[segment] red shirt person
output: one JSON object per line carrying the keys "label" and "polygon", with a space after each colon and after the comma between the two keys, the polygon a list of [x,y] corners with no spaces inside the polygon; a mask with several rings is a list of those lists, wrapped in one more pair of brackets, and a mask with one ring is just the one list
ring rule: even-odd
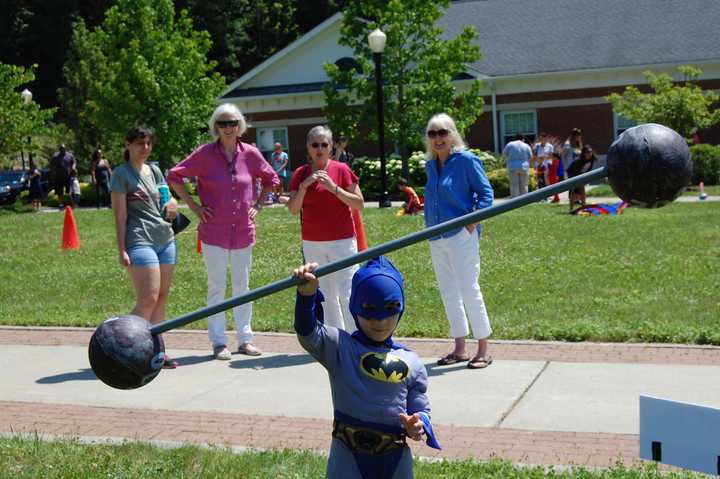
{"label": "red shirt person", "polygon": [[[364,201],[357,177],[347,165],[330,159],[332,148],[332,133],[327,127],[318,126],[311,129],[307,136],[307,148],[310,162],[295,170],[290,182],[289,191],[288,210],[292,213],[301,213],[301,232],[305,262],[316,262],[321,265],[335,261],[357,253],[357,243],[351,208],[359,210],[363,208]],[[325,323],[352,332],[355,328],[348,304],[351,288],[352,277],[358,266],[354,266],[320,278],[321,289],[325,297],[324,314]]]}

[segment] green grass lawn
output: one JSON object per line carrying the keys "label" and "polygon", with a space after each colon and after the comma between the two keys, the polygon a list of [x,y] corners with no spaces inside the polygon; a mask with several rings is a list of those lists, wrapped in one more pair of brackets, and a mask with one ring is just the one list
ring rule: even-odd
{"label": "green grass lawn", "polygon": [[[658,210],[629,209],[617,217],[575,217],[566,214],[566,205],[534,204],[486,221],[481,243],[481,283],[496,338],[583,341],[639,341],[720,344],[720,203],[673,204]],[[75,213],[82,245],[79,251],[60,251],[63,216],[56,213],[18,214],[0,210],[0,323],[10,325],[95,326],[110,315],[126,313],[133,307],[134,295],[126,272],[118,265],[111,211],[82,210]],[[447,337],[447,324],[432,270],[426,241],[389,255],[407,278],[407,312],[399,326],[398,336]],[[257,287],[286,277],[301,260],[298,218],[279,208],[265,209],[260,215],[250,287]],[[195,251],[195,234],[193,225],[178,238],[180,255],[168,309],[169,319],[205,306],[206,279],[201,257]],[[423,228],[423,217],[394,217],[395,210],[366,209],[364,213],[367,238],[372,246]],[[291,331],[295,291],[287,290],[255,302],[253,326],[256,331]],[[204,319],[185,327],[207,328]]]}
{"label": "green grass lawn", "polygon": [[[250,451],[237,454],[222,448],[201,448],[193,446],[165,449],[148,444],[130,442],[120,445],[101,444],[89,445],[73,440],[45,442],[36,438],[15,436],[0,439],[0,478],[27,479],[90,479],[223,478],[312,479],[324,477],[326,457],[311,452],[286,450]],[[636,470],[617,465],[610,469],[591,470],[579,468],[557,470],[538,467],[517,467],[507,462],[496,460],[484,462],[466,460],[466,461],[415,461],[415,474],[417,478],[469,479],[473,478],[552,479],[667,479],[701,477],[688,472],[661,473],[653,464]]]}
{"label": "green grass lawn", "polygon": [[[587,197],[615,197],[616,195],[608,184],[603,184],[592,188],[587,191]],[[705,193],[709,195],[720,195],[720,185],[704,186]],[[690,186],[683,192],[683,196],[693,196],[697,197],[699,194],[699,190],[698,186]]]}

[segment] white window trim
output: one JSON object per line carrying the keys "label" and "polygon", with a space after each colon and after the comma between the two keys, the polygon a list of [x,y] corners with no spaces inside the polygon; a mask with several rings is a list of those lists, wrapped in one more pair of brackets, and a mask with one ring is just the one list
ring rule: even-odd
{"label": "white window trim", "polygon": [[[500,141],[503,142],[506,136],[505,123],[505,118],[506,114],[525,114],[530,113],[533,115],[534,133],[536,136],[538,132],[537,115],[537,110],[505,110],[500,112],[500,124],[501,130]],[[499,147],[502,149],[502,145]]]}
{"label": "white window trim", "polygon": [[[289,136],[288,127],[285,125],[271,125],[258,127],[258,126],[253,125],[256,129],[256,138],[258,149],[263,152],[273,151],[272,145],[270,149],[263,149],[259,143],[260,133],[261,130],[284,130],[285,135],[285,143],[289,143]],[[288,151],[289,147],[289,144],[284,144],[283,147],[284,151]],[[274,144],[274,138],[273,141]]]}

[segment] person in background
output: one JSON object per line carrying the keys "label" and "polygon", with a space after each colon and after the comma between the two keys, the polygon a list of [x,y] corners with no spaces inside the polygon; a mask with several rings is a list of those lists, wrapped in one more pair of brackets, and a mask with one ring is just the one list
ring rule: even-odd
{"label": "person in background", "polygon": [[72,170],[76,169],[76,161],[74,156],[66,148],[65,144],[61,144],[58,150],[53,156],[50,161],[50,168],[52,173],[56,195],[58,199],[58,206],[62,209],[64,205],[65,192],[70,193],[70,174]]}
{"label": "person in background", "polygon": [[572,163],[579,158],[583,147],[582,131],[578,128],[572,128],[570,135],[563,144],[561,155],[561,157],[563,164],[563,170],[567,173],[569,173],[569,168]]}
{"label": "person in background", "polygon": [[[466,361],[469,369],[480,369],[489,366],[493,360],[488,351],[488,339],[492,332],[482,293],[478,282],[480,270],[479,244],[481,228],[480,224],[471,224],[429,239],[432,262],[447,318],[450,324],[450,335],[454,340],[454,349],[438,361],[438,365],[448,365]],[[483,168],[480,158],[468,151],[452,118],[443,113],[431,117],[426,128],[426,166],[427,182],[425,190],[425,224],[429,227],[463,216],[473,211],[491,206],[493,201],[493,190]],[[469,334],[468,320],[471,324],[473,336],[477,341],[477,351],[471,359],[467,354],[465,337]],[[532,152],[528,151],[527,162]]]}
{"label": "person in background", "polygon": [[528,173],[533,153],[531,149],[524,140],[523,136],[518,134],[513,141],[508,142],[502,153],[505,156],[509,181],[510,191],[510,196],[514,198],[528,193]]}
{"label": "person in background", "polygon": [[78,173],[74,168],[70,174],[70,180],[69,178],[70,188],[70,193],[72,208],[74,209],[78,208],[80,204],[81,194],[81,190],[78,178]]}
{"label": "person in background", "polygon": [[[165,320],[165,310],[177,257],[176,246],[171,222],[177,214],[177,201],[171,198],[161,209],[159,188],[167,186],[160,170],[147,162],[153,147],[154,131],[144,126],[137,126],[130,129],[125,136],[125,162],[117,167],[112,177],[110,187],[120,265],[127,269],[135,290],[136,302],[131,314],[141,317],[153,324],[159,324]],[[164,367],[173,369],[179,366],[177,362],[165,353]]]}
{"label": "person in background", "polygon": [[403,213],[407,215],[413,215],[418,213],[423,210],[423,205],[419,197],[413,188],[409,186],[405,178],[400,178],[398,181],[398,190],[402,191],[406,196],[406,201],[403,203],[402,208]]}
{"label": "person in background", "polygon": [[[215,109],[208,122],[209,129],[216,141],[201,146],[170,170],[168,180],[172,188],[200,219],[199,232],[203,257],[206,266],[208,290],[207,297],[208,307],[221,302],[225,299],[228,265],[231,272],[233,297],[248,291],[253,249],[256,242],[256,217],[262,209],[261,199],[279,185],[278,176],[256,147],[240,141],[248,127],[242,112],[234,104],[224,103]],[[251,327],[252,302],[233,308],[239,354],[257,356],[263,353],[253,343],[253,332]],[[215,359],[230,360],[231,354],[225,329],[226,323],[225,312],[219,312],[208,318],[208,335]],[[190,195],[183,181],[197,176],[199,203]],[[258,197],[254,192],[256,180],[263,186]]]}
{"label": "person in background", "polygon": [[[289,159],[287,153],[283,151],[283,145],[277,141],[274,145],[274,150],[270,157],[270,163],[280,180],[280,184],[275,189],[275,202],[285,202],[287,200],[283,196],[284,191],[287,187],[289,167]],[[284,201],[281,198],[286,200]]]}
{"label": "person in background", "polygon": [[333,149],[332,159],[339,162],[343,163],[351,167],[354,160],[354,155],[347,150],[349,139],[345,136],[339,136],[337,139],[334,150]]}
{"label": "person in background", "polygon": [[[288,210],[293,214],[301,213],[301,231],[304,261],[326,264],[358,253],[356,234],[351,209],[363,210],[364,201],[357,177],[347,164],[330,159],[333,140],[331,130],[324,126],[315,126],[307,133],[307,149],[310,162],[296,169],[291,180],[289,190]],[[325,296],[325,324],[352,332],[356,329],[348,306],[352,277],[358,266],[352,266],[320,278],[320,285]]]}
{"label": "person in background", "polygon": [[[590,171],[592,170],[597,162],[597,159],[590,145],[584,145],[581,151],[579,158],[572,163],[568,169],[568,177],[571,178]],[[585,184],[571,189],[569,193],[569,207],[571,212],[575,205],[579,204],[584,207],[586,203],[586,197]]]}
{"label": "person in background", "polygon": [[538,188],[543,188],[549,184],[548,171],[551,156],[554,150],[553,145],[547,141],[547,135],[545,132],[541,132],[538,137],[538,141],[533,147],[533,160],[535,173],[538,183]]}
{"label": "person in background", "polygon": [[31,200],[33,211],[39,211],[44,194],[41,182],[41,172],[37,167],[33,159],[31,158],[29,168],[29,199]]}
{"label": "person in background", "polygon": [[108,206],[110,203],[110,199],[109,184],[112,173],[112,169],[106,158],[105,158],[101,149],[97,149],[93,154],[93,157],[91,163],[91,173],[92,181],[96,187],[96,202],[98,210],[102,206]]}
{"label": "person in background", "polygon": [[[559,152],[553,150],[553,152],[548,163],[547,173],[548,179],[549,186],[558,182],[563,178],[565,173],[563,167],[561,156]],[[555,194],[550,202],[555,203],[559,203],[560,199],[559,194]]]}

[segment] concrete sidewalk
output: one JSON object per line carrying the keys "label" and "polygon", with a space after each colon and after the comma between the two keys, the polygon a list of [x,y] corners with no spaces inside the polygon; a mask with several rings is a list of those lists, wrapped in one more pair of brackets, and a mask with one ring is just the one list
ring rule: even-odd
{"label": "concrete sidewalk", "polygon": [[[122,391],[109,388],[96,379],[87,361],[87,346],[92,330],[81,328],[26,328],[0,327],[0,365],[3,377],[0,392],[0,432],[36,432],[49,435],[70,435],[94,438],[124,438],[170,442],[210,443],[244,447],[290,447],[326,451],[329,445],[332,411],[329,387],[324,370],[302,351],[294,336],[285,334],[257,334],[256,343],[267,353],[255,358],[235,354],[229,363],[212,360],[205,332],[178,330],[163,334],[169,352],[180,361],[181,368],[162,372],[152,383],[138,390]],[[428,368],[433,419],[443,450],[438,452],[419,444],[412,444],[416,456],[487,459],[494,456],[525,464],[611,466],[618,458],[630,465],[638,460],[639,394],[720,407],[720,347],[669,345],[570,343],[515,341],[492,341],[494,362],[487,370],[469,371],[464,365],[437,367],[434,360],[450,348],[449,340],[410,340],[402,341],[419,353]]]}

